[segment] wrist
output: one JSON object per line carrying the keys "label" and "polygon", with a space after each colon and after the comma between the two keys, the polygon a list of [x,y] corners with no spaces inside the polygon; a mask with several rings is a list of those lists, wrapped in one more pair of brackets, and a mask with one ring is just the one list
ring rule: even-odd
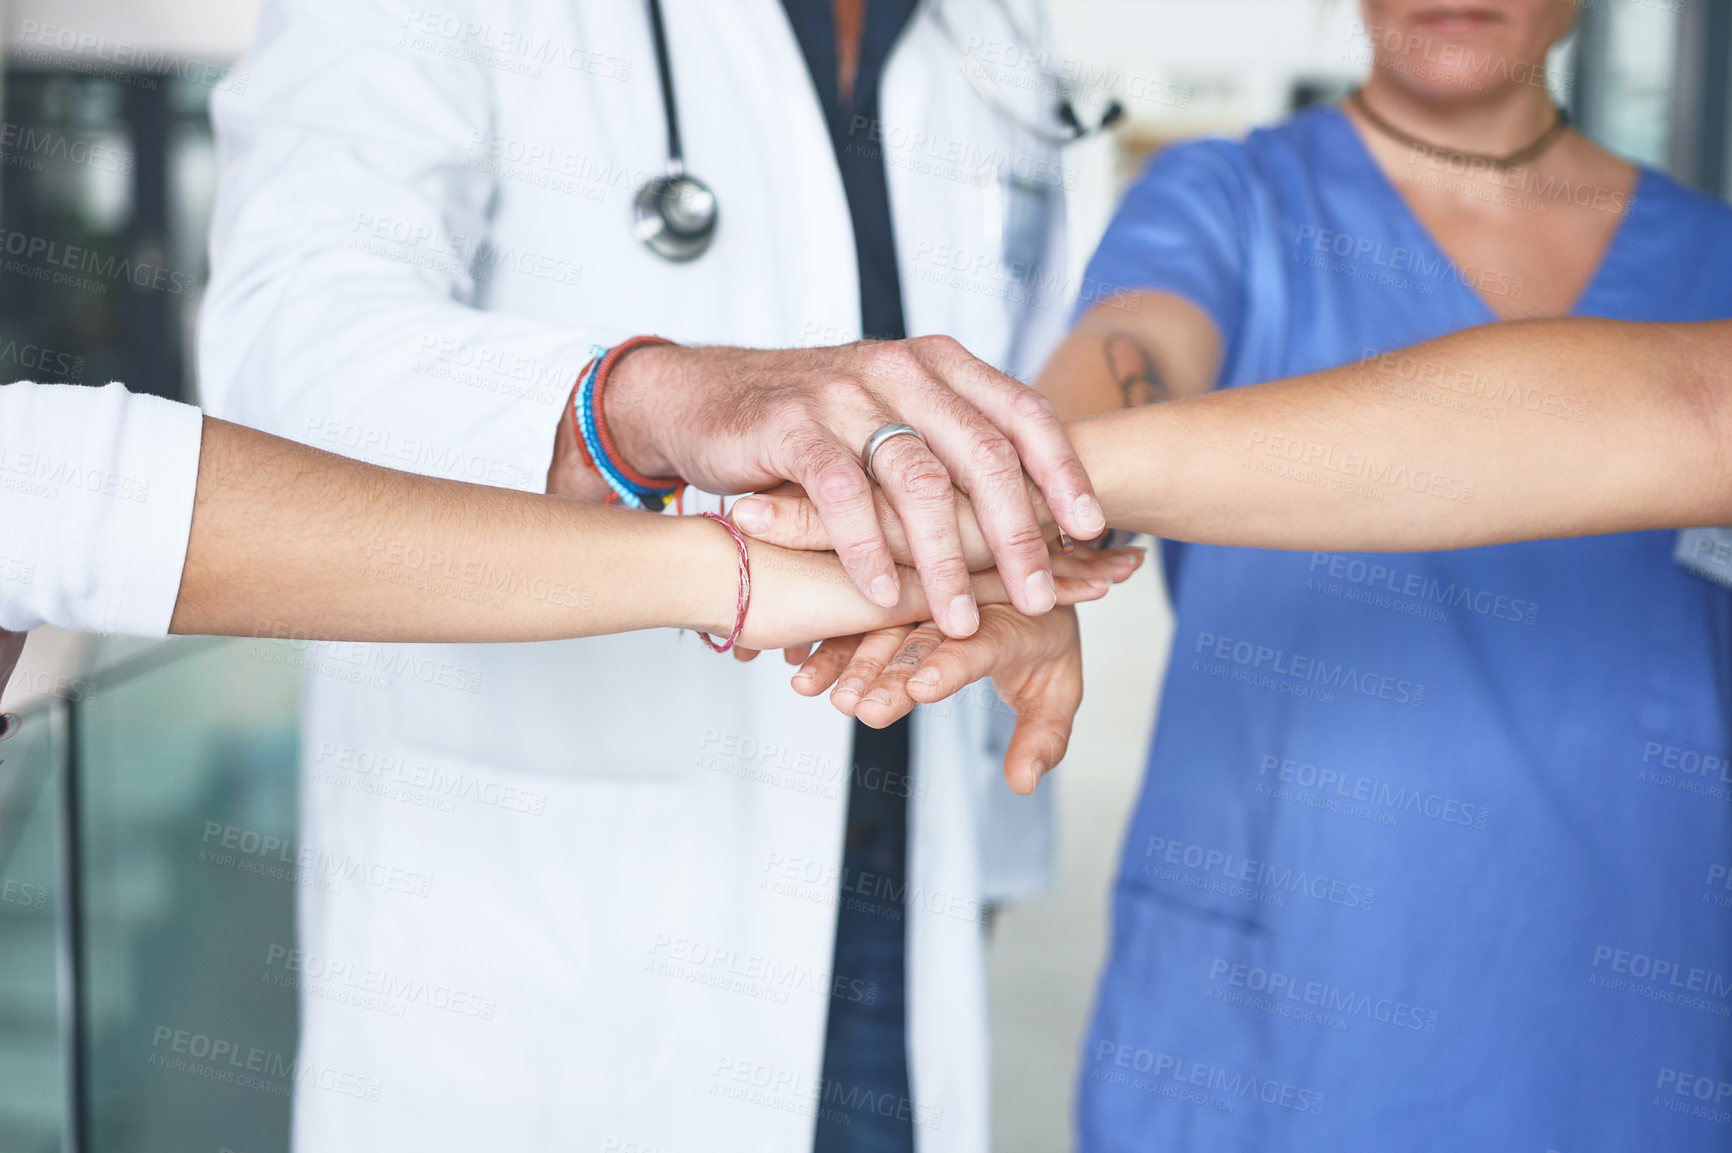
{"label": "wrist", "polygon": [[680,469],[667,453],[658,435],[669,421],[668,402],[679,394],[677,359],[684,350],[673,344],[653,344],[631,349],[620,356],[611,369],[603,397],[603,414],[615,448],[628,466],[646,477],[668,477],[680,475]]}
{"label": "wrist", "polygon": [[737,615],[740,586],[740,562],[736,544],[724,528],[704,517],[666,517],[674,526],[663,570],[672,578],[675,599],[674,624],[680,628],[703,632],[715,638],[727,638],[733,631]]}

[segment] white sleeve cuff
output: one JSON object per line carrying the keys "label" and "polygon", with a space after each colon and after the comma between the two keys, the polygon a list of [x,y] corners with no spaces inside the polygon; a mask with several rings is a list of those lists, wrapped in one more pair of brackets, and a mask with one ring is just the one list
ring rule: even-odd
{"label": "white sleeve cuff", "polygon": [[186,558],[202,437],[202,414],[195,408],[144,395],[133,395],[117,383],[98,389],[79,386],[20,383],[0,387],[0,521],[6,556],[0,559],[0,627],[18,630],[45,623],[76,630],[148,636],[165,636],[174,611]]}

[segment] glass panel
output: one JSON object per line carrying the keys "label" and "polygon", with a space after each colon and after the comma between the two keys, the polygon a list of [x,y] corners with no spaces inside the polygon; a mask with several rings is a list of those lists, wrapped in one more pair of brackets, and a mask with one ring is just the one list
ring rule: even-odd
{"label": "glass panel", "polygon": [[205,246],[215,176],[208,108],[210,87],[181,78],[105,69],[101,75],[61,69],[11,67],[4,76],[4,121],[0,123],[0,378],[99,384],[118,378],[133,389],[178,398],[193,396],[189,338],[207,271]]}
{"label": "glass panel", "polygon": [[0,1149],[22,1153],[56,1153],[64,1147],[66,1084],[60,1009],[57,855],[58,794],[64,751],[63,706],[55,704],[24,711],[21,731],[0,746]]}
{"label": "glass panel", "polygon": [[1602,145],[1630,159],[1660,168],[1666,168],[1679,5],[1620,2],[1610,4],[1605,16],[1608,24],[1606,67],[1602,90],[1595,98],[1603,118],[1597,135]]}
{"label": "glass panel", "polygon": [[300,689],[294,654],[262,641],[176,641],[142,658],[143,665],[103,679],[73,715],[84,840],[89,1143],[91,1153],[160,1153],[228,1149],[259,1153],[286,1149],[297,1030],[295,979],[284,963],[294,945],[297,720]]}

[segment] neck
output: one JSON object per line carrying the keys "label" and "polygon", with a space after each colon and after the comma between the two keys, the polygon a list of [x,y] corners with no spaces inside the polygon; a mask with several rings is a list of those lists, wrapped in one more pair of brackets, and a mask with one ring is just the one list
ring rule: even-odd
{"label": "neck", "polygon": [[1386,71],[1378,67],[1364,85],[1363,98],[1375,114],[1403,131],[1436,146],[1465,152],[1501,155],[1526,147],[1555,123],[1557,112],[1548,92],[1538,86],[1511,83],[1472,97],[1453,94],[1447,98],[1436,98],[1414,91],[1390,78]]}

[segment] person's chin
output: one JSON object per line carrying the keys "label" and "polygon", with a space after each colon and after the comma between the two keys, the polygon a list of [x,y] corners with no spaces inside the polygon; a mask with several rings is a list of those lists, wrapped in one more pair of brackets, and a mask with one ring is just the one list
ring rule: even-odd
{"label": "person's chin", "polygon": [[1545,57],[1530,61],[1501,38],[1487,36],[1484,42],[1450,42],[1448,52],[1434,46],[1429,53],[1416,50],[1379,61],[1379,68],[1401,87],[1429,101],[1448,103],[1456,100],[1471,102],[1513,80],[1530,84],[1545,74]]}

